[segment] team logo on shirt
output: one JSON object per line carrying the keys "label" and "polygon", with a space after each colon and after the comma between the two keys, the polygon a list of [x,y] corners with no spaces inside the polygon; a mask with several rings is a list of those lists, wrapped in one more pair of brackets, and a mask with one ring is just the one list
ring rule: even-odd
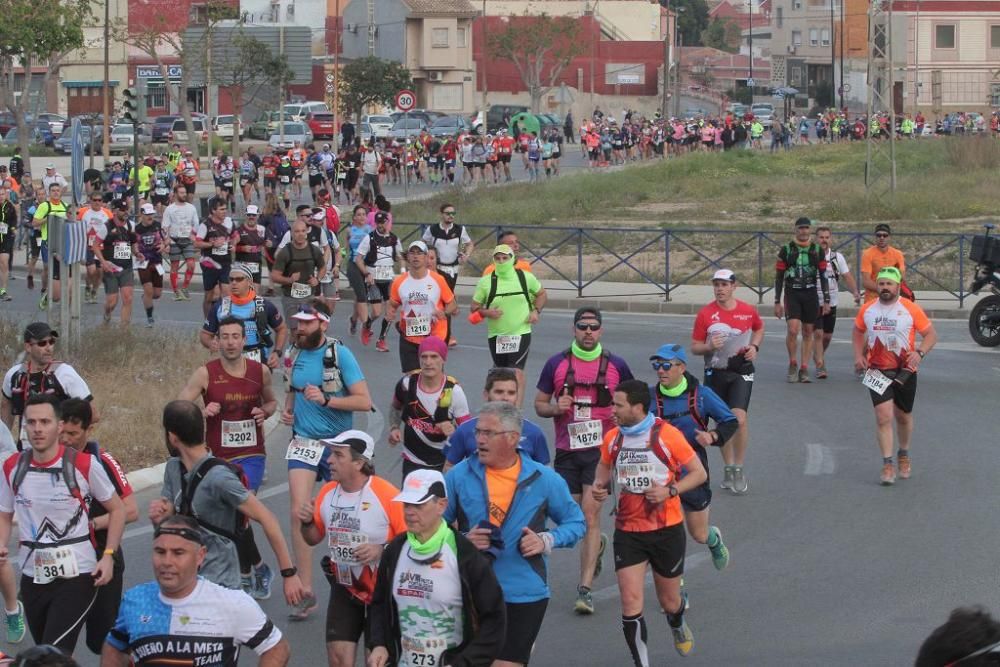
{"label": "team logo on shirt", "polygon": [[403,572],[399,578],[399,586],[397,590],[397,594],[404,597],[428,598],[433,594],[434,586],[433,580],[423,577],[419,573],[409,572]]}

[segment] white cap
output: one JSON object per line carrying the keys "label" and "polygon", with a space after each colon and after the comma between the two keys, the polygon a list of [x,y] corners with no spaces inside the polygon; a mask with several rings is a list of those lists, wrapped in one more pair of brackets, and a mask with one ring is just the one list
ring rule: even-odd
{"label": "white cap", "polygon": [[312,219],[317,221],[321,221],[326,219],[326,215],[325,211],[321,210],[320,211],[313,213],[311,217]]}
{"label": "white cap", "polygon": [[258,206],[250,204],[246,208],[246,215],[258,215],[259,211]]}
{"label": "white cap", "polygon": [[713,274],[712,281],[721,280],[721,281],[734,282],[737,280],[735,274],[732,270],[726,269],[720,269]]}
{"label": "white cap", "polygon": [[433,499],[447,497],[446,485],[442,473],[436,470],[428,469],[418,469],[408,474],[403,481],[402,490],[393,500],[399,502],[410,504],[423,504]]}
{"label": "white cap", "polygon": [[370,435],[360,430],[352,429],[343,432],[333,438],[321,440],[327,446],[348,447],[362,456],[369,461],[373,459],[375,451],[375,445],[373,440]]}
{"label": "white cap", "polygon": [[418,249],[425,253],[429,252],[426,244],[421,240],[414,240],[408,245],[407,250],[408,251],[414,248]]}
{"label": "white cap", "polygon": [[141,209],[140,209],[143,214],[153,215],[156,211],[154,205],[147,203],[142,205]]}

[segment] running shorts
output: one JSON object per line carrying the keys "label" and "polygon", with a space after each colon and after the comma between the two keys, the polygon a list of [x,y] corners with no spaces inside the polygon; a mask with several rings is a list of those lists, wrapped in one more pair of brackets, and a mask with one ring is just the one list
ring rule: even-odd
{"label": "running shorts", "polygon": [[488,339],[490,351],[493,361],[494,367],[503,368],[515,368],[523,370],[527,362],[531,339],[531,333],[521,335],[519,348],[516,352],[508,353],[501,353],[497,352],[497,346],[498,336],[492,337]]}
{"label": "running shorts", "polygon": [[713,390],[732,409],[740,409],[746,412],[749,405],[755,373],[742,374],[722,369],[706,369],[705,378],[705,385]]}
{"label": "running shorts", "polygon": [[820,312],[815,286],[804,289],[786,289],[784,299],[786,320],[799,320],[810,325],[815,322]]}
{"label": "running shorts", "polygon": [[665,578],[675,578],[683,575],[686,540],[683,522],[657,530],[644,532],[632,532],[616,529],[613,538],[615,570],[649,562],[655,574]]}
{"label": "running shorts", "polygon": [[822,331],[827,334],[831,334],[834,332],[837,315],[837,306],[831,306],[829,314],[823,315],[820,307],[820,313],[815,322],[815,328]]}
{"label": "running shorts", "polygon": [[595,478],[596,467],[600,459],[600,447],[594,447],[589,449],[575,450],[557,450],[554,463],[554,469],[566,482],[572,495],[582,495],[584,486],[592,486]]}
{"label": "running shorts", "polygon": [[[872,399],[873,407],[892,399],[893,404],[903,412],[909,415],[912,411],[914,406],[917,386],[917,374],[913,373],[902,385],[898,384],[894,381],[887,387],[884,393],[880,395],[869,389],[869,393]],[[881,371],[888,377],[893,378],[896,376],[896,371],[886,370]]]}

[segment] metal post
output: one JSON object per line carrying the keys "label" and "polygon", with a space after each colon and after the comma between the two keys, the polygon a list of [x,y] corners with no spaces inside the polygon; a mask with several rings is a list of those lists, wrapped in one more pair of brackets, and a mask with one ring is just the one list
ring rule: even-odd
{"label": "metal post", "polygon": [[[894,197],[896,186],[895,151],[895,124],[894,79],[891,38],[892,10],[892,0],[874,0],[869,9],[868,71],[868,97],[867,116],[868,122],[865,178],[866,196],[870,203],[882,197],[882,204],[889,204]],[[879,112],[887,112],[889,119],[887,137],[881,140],[871,132],[872,120]]]}
{"label": "metal post", "polygon": [[577,267],[578,271],[577,286],[578,298],[582,298],[583,286],[583,234],[582,230],[578,228],[576,232],[577,234],[577,253],[578,265]]}
{"label": "metal post", "polygon": [[749,0],[749,12],[748,35],[748,42],[749,56],[748,60],[749,66],[749,78],[750,90],[751,106],[753,103],[754,94],[753,90],[754,86],[753,73],[753,26],[752,21],[754,5],[753,7],[754,0]]}
{"label": "metal post", "polygon": [[763,234],[757,232],[757,265],[758,305],[763,303],[764,286],[763,281]]}
{"label": "metal post", "polygon": [[675,32],[677,35],[678,44],[675,68],[674,81],[675,86],[674,95],[674,108],[673,117],[680,117],[680,90],[681,68],[682,57],[683,35],[677,30],[676,17],[675,19]]}
{"label": "metal post", "polygon": [[[334,83],[333,124],[335,135],[339,135],[340,131],[339,122],[339,94],[340,72],[340,55],[343,23],[341,13],[341,0],[336,0],[336,40],[334,56],[334,62],[335,78]],[[334,136],[332,140],[333,144],[337,149],[341,148],[339,141],[339,136]]]}
{"label": "metal post", "polygon": [[831,63],[830,92],[831,96],[830,101],[830,106],[833,105],[836,99],[836,47],[835,49],[836,42],[834,37],[836,33],[835,24],[834,0],[830,0],[830,33]]}
{"label": "metal post", "polygon": [[408,110],[403,113],[404,121],[404,152],[403,156],[404,178],[404,198],[408,197],[409,162],[409,143],[410,141],[408,123]]}
{"label": "metal post", "polygon": [[482,7],[482,28],[481,32],[483,41],[480,61],[482,68],[482,84],[483,88],[482,95],[482,109],[484,116],[484,124],[488,124],[486,121],[486,114],[488,110],[488,86],[487,69],[488,55],[486,51],[487,18],[486,0],[483,0]]}
{"label": "metal post", "polygon": [[[110,0],[105,0],[104,45],[104,68],[103,97],[102,110],[103,114],[102,135],[102,153],[106,164],[110,159],[110,119],[111,113],[109,80],[110,36]],[[91,139],[91,150],[94,139],[92,132]]]}
{"label": "metal post", "polygon": [[914,25],[914,100],[913,105],[915,114],[919,109],[919,98],[921,85],[919,78],[919,42],[920,0],[916,0],[916,7]]}
{"label": "metal post", "polygon": [[136,118],[133,123],[133,170],[135,174],[135,182],[133,186],[133,214],[138,220],[139,206],[139,196],[138,192],[139,178],[139,129],[138,118]]}
{"label": "metal post", "polygon": [[840,77],[839,94],[840,108],[842,111],[845,107],[844,92],[845,94],[844,85],[844,0],[840,0],[840,31],[839,35],[840,49]]}
{"label": "metal post", "polygon": [[[212,32],[214,25],[210,18],[207,28],[206,68],[205,73],[205,105],[206,117],[205,121],[206,139],[206,152],[209,169],[211,169],[213,156],[212,143],[211,83],[212,40],[213,34]],[[234,128],[238,122],[238,118],[234,117]],[[191,130],[193,133],[193,126]]]}
{"label": "metal post", "polygon": [[665,250],[664,261],[665,298],[666,301],[670,301],[671,286],[670,281],[670,250],[671,246],[670,242],[671,232],[667,229],[664,233],[664,246]]}
{"label": "metal post", "polygon": [[[284,143],[284,118],[285,90],[286,88],[284,79],[282,79],[279,88],[279,101],[278,118],[279,140],[279,149]],[[279,23],[279,56],[284,56],[284,23]]]}
{"label": "metal post", "polygon": [[964,307],[965,294],[965,253],[964,249],[965,241],[965,235],[963,234],[959,236],[959,284],[958,288],[959,298],[959,307],[960,309]]}

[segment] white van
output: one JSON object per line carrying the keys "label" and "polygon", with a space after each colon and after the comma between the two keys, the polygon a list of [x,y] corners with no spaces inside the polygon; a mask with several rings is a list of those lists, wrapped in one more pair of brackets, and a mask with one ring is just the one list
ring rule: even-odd
{"label": "white van", "polygon": [[287,104],[284,107],[284,111],[290,114],[298,121],[304,121],[307,114],[314,112],[331,112],[326,103],[317,101],[306,101],[308,102]]}

